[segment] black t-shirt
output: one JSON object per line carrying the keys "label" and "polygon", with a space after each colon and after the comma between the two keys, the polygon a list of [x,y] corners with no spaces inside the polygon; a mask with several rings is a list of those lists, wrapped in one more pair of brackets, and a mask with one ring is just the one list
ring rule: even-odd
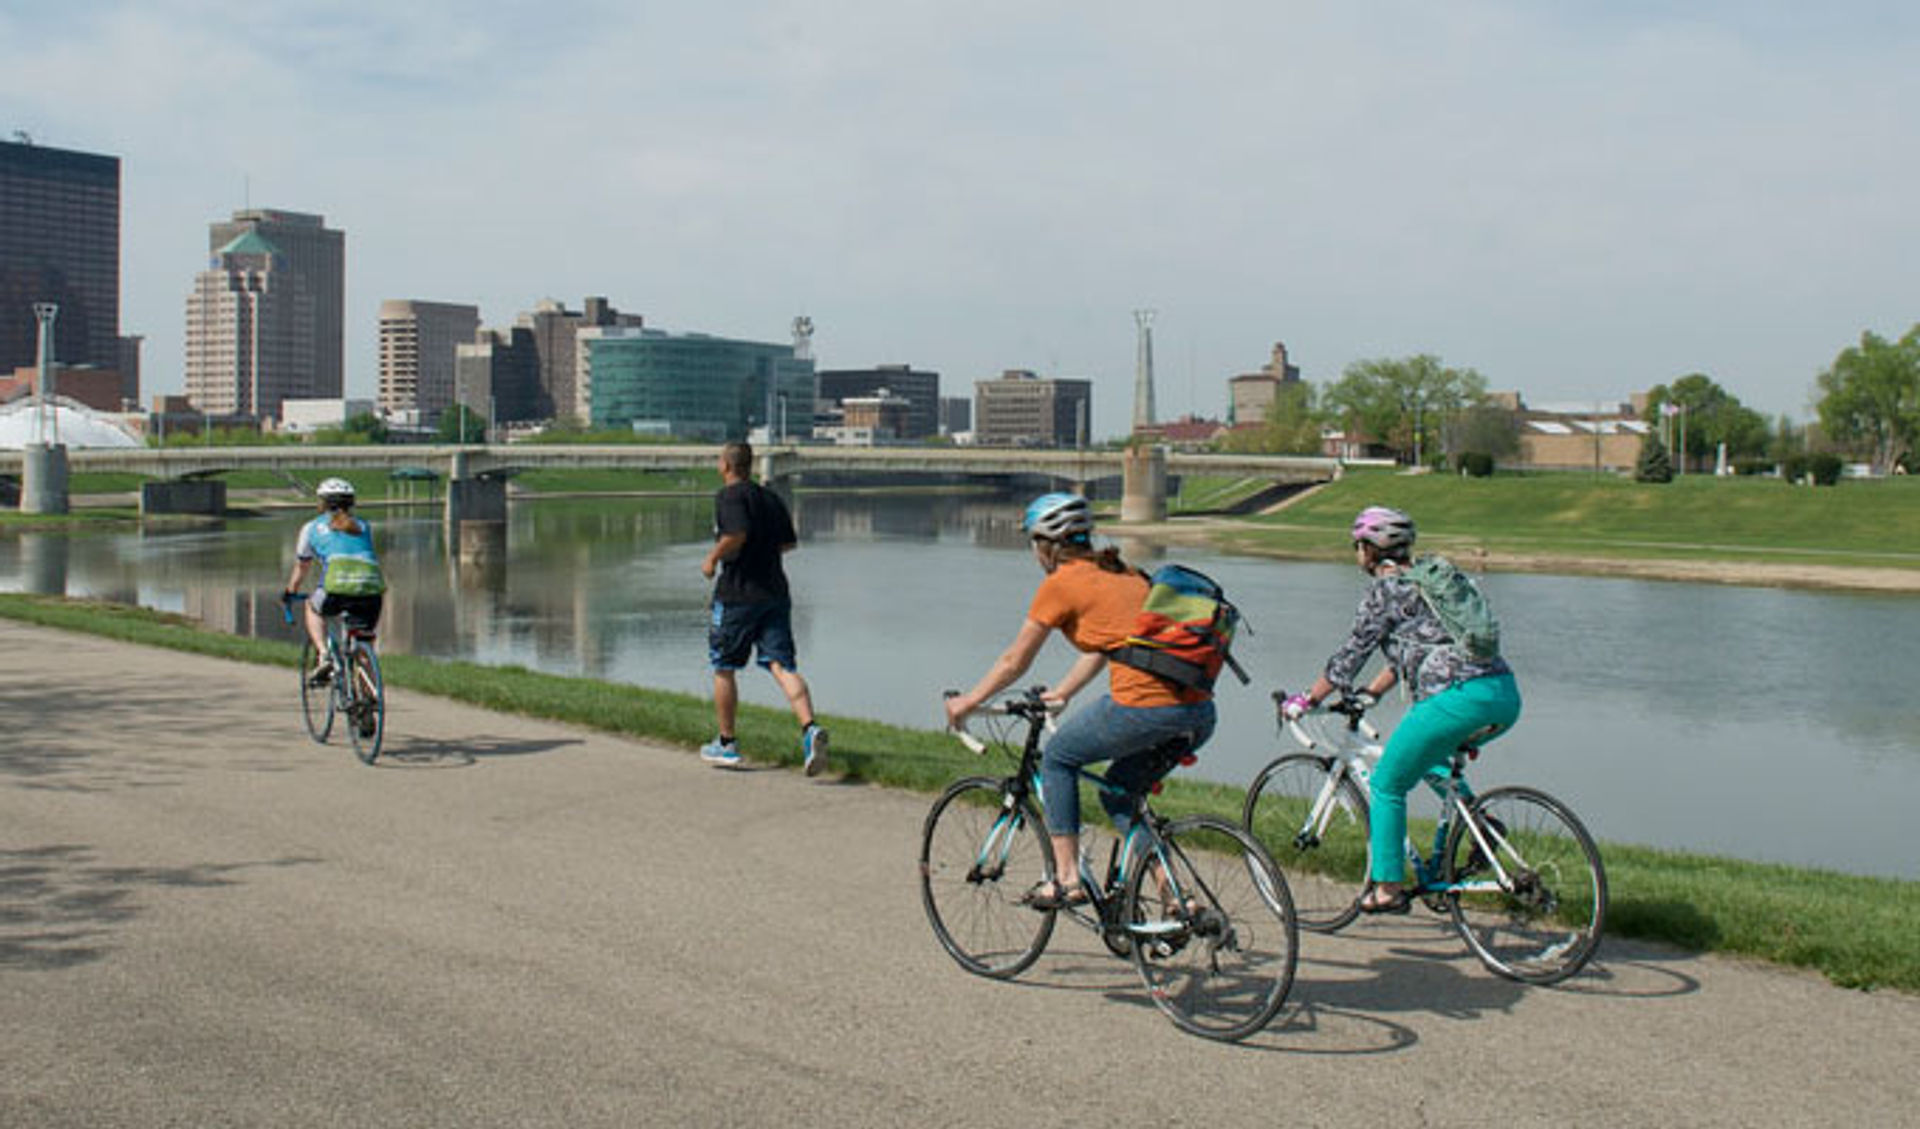
{"label": "black t-shirt", "polygon": [[724,561],[713,595],[721,602],[743,604],[788,598],[789,591],[781,560],[783,546],[798,543],[788,510],[777,494],[755,482],[745,481],[724,486],[715,497],[715,537],[745,532],[747,541],[736,555]]}

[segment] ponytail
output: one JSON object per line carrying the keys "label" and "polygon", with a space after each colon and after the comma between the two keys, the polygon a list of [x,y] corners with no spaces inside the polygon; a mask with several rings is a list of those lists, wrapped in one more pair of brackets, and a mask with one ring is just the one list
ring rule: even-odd
{"label": "ponytail", "polygon": [[364,527],[360,521],[354,517],[350,509],[345,506],[337,506],[330,509],[328,524],[333,531],[357,535],[364,531]]}

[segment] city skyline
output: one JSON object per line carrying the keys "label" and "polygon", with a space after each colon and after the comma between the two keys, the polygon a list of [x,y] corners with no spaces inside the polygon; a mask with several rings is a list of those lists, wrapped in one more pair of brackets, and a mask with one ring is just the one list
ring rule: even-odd
{"label": "city skyline", "polygon": [[215,7],[80,1],[45,19],[0,12],[0,35],[36,45],[0,78],[1,134],[122,159],[122,333],[145,335],[144,382],[150,393],[182,389],[182,300],[204,262],[208,221],[248,207],[318,213],[347,234],[346,393],[375,395],[379,303],[406,299],[476,305],[491,328],[544,299],[596,294],[672,330],[779,341],[793,315],[811,315],[821,369],[903,364],[941,372],[957,389],[1015,367],[1094,382],[1097,436],[1126,430],[1135,362],[1134,308],[1154,307],[1158,415],[1224,415],[1229,377],[1256,369],[1277,340],[1320,387],[1355,360],[1429,352],[1538,402],[1610,401],[1701,370],[1760,411],[1807,419],[1815,375],[1864,330],[1896,335],[1919,318],[1920,225],[1903,198],[1920,156],[1897,143],[1920,100],[1920,17],[1895,4],[1650,6],[1389,5],[1364,12],[1235,3],[1178,15],[1137,5],[1041,12],[1003,3],[956,10],[851,2],[806,7],[758,3],[705,12],[595,8],[565,22],[507,5]]}

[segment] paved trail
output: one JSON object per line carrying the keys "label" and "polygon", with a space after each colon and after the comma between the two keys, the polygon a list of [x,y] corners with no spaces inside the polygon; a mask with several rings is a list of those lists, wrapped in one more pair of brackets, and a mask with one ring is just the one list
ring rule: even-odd
{"label": "paved trail", "polygon": [[1912,1125],[1919,1119],[1920,999],[1838,990],[1809,975],[1611,943],[1590,972],[1566,990],[1521,989],[1484,973],[1438,919],[1422,915],[1307,939],[1292,1006],[1268,1032],[1237,1048],[1179,1035],[1089,933],[1065,927],[1032,973],[1009,985],[963,975],[932,940],[919,907],[912,859],[927,798],[782,771],[717,773],[689,754],[396,692],[391,722],[392,767],[363,768],[341,746],[315,747],[301,733],[291,674],[0,622],[0,1127],[86,1126],[1187,1125]]}

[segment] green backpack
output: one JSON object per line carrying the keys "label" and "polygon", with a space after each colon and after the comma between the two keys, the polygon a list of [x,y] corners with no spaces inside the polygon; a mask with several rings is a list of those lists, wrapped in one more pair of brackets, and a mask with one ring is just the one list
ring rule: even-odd
{"label": "green backpack", "polygon": [[1475,582],[1446,558],[1438,555],[1420,557],[1399,573],[1411,580],[1459,649],[1474,660],[1487,661],[1500,655],[1500,628],[1489,604]]}

